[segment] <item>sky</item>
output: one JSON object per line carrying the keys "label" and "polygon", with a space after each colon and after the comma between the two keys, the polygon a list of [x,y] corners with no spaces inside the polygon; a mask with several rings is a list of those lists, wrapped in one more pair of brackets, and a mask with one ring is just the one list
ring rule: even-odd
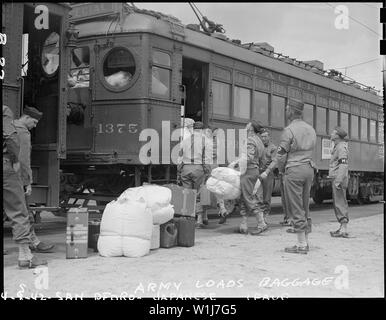
{"label": "sky", "polygon": [[[239,39],[242,43],[259,42],[266,42],[273,46],[275,51],[302,61],[313,60],[318,60],[324,63],[324,69],[335,69],[361,83],[382,91],[383,87],[382,71],[383,65],[383,60],[380,54],[379,41],[382,37],[382,26],[379,15],[382,6],[381,2],[377,3],[338,3],[334,2],[316,3],[253,3],[215,2],[211,3],[195,2],[195,4],[203,15],[218,24],[222,24],[227,36],[231,39]],[[193,11],[187,2],[156,3],[133,2],[139,8],[157,11],[175,16],[185,25],[190,23],[199,24],[198,20]],[[345,5],[348,10],[348,29],[336,29],[335,22],[339,14],[335,12],[335,8],[340,5]],[[352,66],[371,60],[376,60],[357,66]]]}

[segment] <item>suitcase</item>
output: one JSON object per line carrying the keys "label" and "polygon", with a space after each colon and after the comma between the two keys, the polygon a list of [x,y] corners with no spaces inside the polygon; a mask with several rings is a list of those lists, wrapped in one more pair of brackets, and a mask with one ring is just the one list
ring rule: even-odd
{"label": "suitcase", "polygon": [[94,250],[94,252],[97,252],[97,244],[100,232],[100,225],[101,221],[99,220],[93,220],[88,222],[88,248],[90,248]]}
{"label": "suitcase", "polygon": [[195,240],[195,229],[196,222],[195,218],[191,217],[186,217],[182,216],[182,217],[175,218],[173,219],[177,226],[177,245],[183,247],[190,247],[194,246]]}
{"label": "suitcase", "polygon": [[67,224],[66,247],[66,259],[82,258],[86,258],[88,249],[88,213],[87,208],[80,208],[73,212],[68,212],[67,217]]}
{"label": "suitcase", "polygon": [[174,207],[174,211],[176,216],[186,216],[195,217],[196,202],[196,198],[197,192],[195,190],[184,188],[174,184],[162,185],[168,188],[172,191],[172,196],[171,203]]}

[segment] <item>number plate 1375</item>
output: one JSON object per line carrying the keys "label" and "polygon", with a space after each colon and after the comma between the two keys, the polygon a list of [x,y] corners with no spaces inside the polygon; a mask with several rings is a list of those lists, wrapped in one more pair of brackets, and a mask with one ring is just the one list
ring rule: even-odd
{"label": "number plate 1375", "polygon": [[97,133],[100,134],[111,134],[116,133],[120,134],[128,132],[129,133],[137,133],[138,129],[138,124],[113,124],[111,123],[103,124],[99,123],[97,129]]}

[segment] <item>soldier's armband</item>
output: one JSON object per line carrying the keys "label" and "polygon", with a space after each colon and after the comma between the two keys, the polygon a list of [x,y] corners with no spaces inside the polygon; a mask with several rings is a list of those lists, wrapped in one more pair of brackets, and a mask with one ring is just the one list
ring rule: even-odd
{"label": "soldier's armband", "polygon": [[346,158],[342,158],[338,160],[338,164],[348,164],[348,159]]}
{"label": "soldier's armband", "polygon": [[287,153],[287,151],[283,148],[279,146],[277,150],[277,152],[279,155],[283,155]]}

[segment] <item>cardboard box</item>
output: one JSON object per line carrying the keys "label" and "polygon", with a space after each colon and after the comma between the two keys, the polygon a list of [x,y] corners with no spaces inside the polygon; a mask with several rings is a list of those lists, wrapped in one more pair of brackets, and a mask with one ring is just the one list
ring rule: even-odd
{"label": "cardboard box", "polygon": [[87,208],[80,208],[73,212],[67,212],[67,224],[66,247],[66,259],[81,258],[86,258],[88,250],[88,213]]}
{"label": "cardboard box", "polygon": [[171,203],[174,207],[174,211],[176,216],[186,216],[195,217],[196,203],[196,198],[197,194],[196,190],[189,189],[178,186],[179,185],[170,184],[162,186],[169,188],[172,192],[172,196]]}

